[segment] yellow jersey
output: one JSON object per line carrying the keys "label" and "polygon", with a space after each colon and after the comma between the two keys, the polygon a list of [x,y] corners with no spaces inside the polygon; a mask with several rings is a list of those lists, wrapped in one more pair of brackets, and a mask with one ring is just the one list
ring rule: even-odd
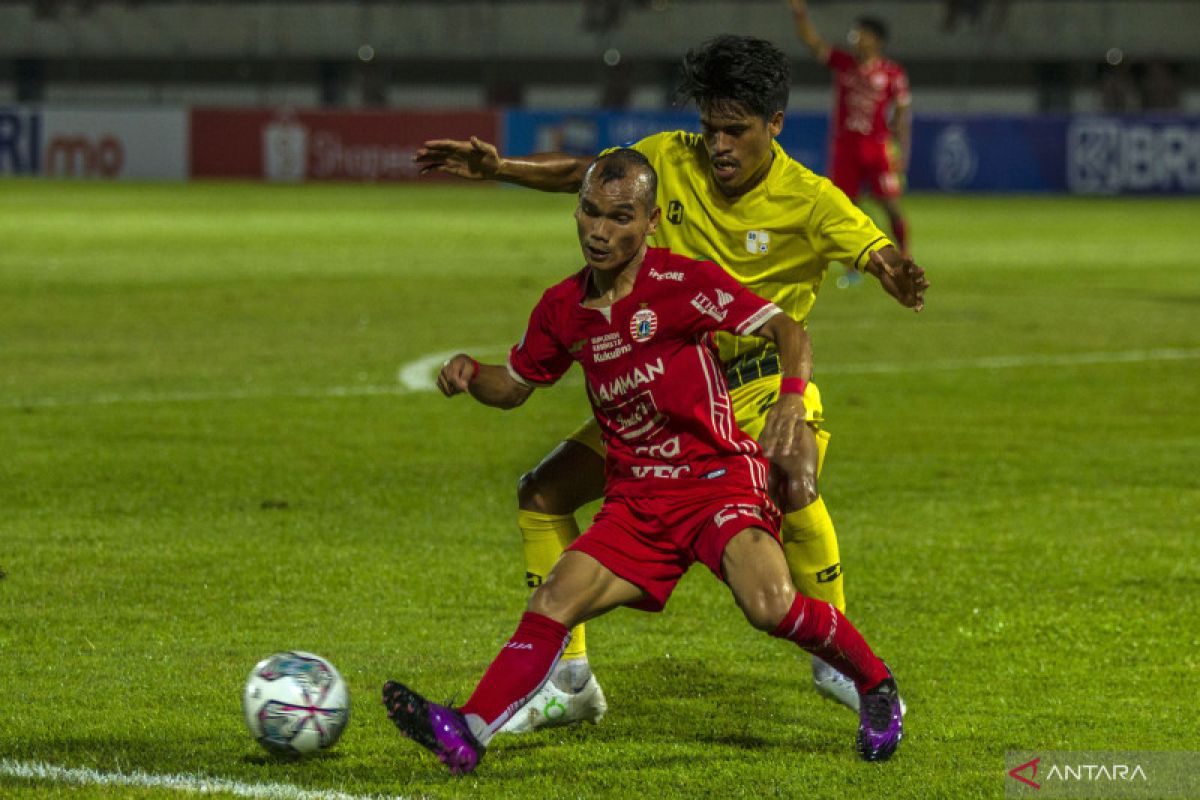
{"label": "yellow jersey", "polygon": [[[729,199],[720,190],[712,177],[708,154],[701,135],[678,131],[655,134],[631,146],[648,158],[658,174],[662,219],[651,243],[692,258],[715,261],[750,290],[776,304],[798,322],[804,325],[831,261],[861,267],[869,252],[891,243],[876,225],[826,178],[817,175],[787,155],[778,142],[772,141],[773,162],[765,179],[744,195]],[[764,348],[763,339],[718,333],[717,341],[723,362]]]}

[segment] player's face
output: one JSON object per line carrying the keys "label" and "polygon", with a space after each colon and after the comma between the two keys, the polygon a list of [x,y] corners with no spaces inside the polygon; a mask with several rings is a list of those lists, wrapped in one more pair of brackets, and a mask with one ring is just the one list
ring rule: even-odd
{"label": "player's face", "polygon": [[647,209],[644,199],[644,176],[632,172],[619,179],[606,181],[587,179],[582,187],[575,215],[579,239],[586,263],[594,269],[605,271],[621,270],[643,252],[647,237],[655,231],[661,213],[657,206]]}
{"label": "player's face", "polygon": [[701,114],[701,130],[709,157],[712,175],[723,194],[733,197],[745,193],[758,184],[769,170],[773,158],[771,144],[783,127],[783,111],[777,112],[767,120],[743,108],[740,104],[726,103],[703,108]]}
{"label": "player's face", "polygon": [[875,34],[870,31],[856,27],[847,34],[847,40],[860,60],[876,56],[882,50],[882,43]]}

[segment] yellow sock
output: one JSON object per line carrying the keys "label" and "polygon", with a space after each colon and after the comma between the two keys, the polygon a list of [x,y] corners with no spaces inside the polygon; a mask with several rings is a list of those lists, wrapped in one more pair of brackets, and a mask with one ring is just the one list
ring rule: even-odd
{"label": "yellow sock", "polygon": [[784,516],[781,531],[785,556],[796,588],[802,594],[832,604],[841,611],[845,611],[844,587],[837,539],[833,524],[822,499],[818,497],[814,502],[805,507]]}
{"label": "yellow sock", "polygon": [[[540,586],[566,547],[579,536],[579,530],[573,515],[553,515],[523,510],[519,510],[517,522],[522,533],[527,585],[532,589]],[[584,625],[580,624],[571,631],[571,639],[562,656],[564,660],[583,658],[587,656]]]}

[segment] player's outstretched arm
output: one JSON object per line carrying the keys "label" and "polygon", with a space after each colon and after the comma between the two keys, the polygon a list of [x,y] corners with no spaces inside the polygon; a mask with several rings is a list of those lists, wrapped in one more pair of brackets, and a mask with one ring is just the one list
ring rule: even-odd
{"label": "player's outstretched arm", "polygon": [[791,9],[797,38],[805,45],[820,62],[824,63],[828,61],[831,45],[822,37],[810,18],[806,0],[788,0]]}
{"label": "player's outstretched arm", "polygon": [[801,325],[782,312],[770,318],[755,334],[774,343],[779,353],[782,381],[778,400],[768,413],[759,442],[768,458],[791,456],[800,450],[802,429],[806,424],[806,411],[803,400],[803,392],[812,375],[812,353],[810,337]]}
{"label": "player's outstretched arm", "polygon": [[438,389],[448,398],[466,392],[483,404],[504,409],[514,408],[522,404],[532,392],[533,388],[515,380],[504,366],[482,364],[467,354],[458,354],[445,362],[437,380]]}
{"label": "player's outstretched arm", "polygon": [[501,156],[494,145],[472,136],[469,141],[443,139],[426,141],[413,157],[413,161],[420,167],[420,174],[436,171],[472,180],[498,180],[544,191],[575,192],[579,190],[583,175],[592,159],[557,153],[543,153],[514,158]]}
{"label": "player's outstretched arm", "polygon": [[889,245],[870,253],[864,267],[866,271],[877,278],[885,290],[904,306],[919,312],[924,308],[924,293],[930,286],[923,269],[916,264],[911,258],[903,257],[894,246]]}

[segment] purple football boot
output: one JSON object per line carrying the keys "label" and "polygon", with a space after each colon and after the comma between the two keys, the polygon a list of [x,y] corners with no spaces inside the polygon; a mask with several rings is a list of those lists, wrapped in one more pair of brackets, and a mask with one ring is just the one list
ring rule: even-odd
{"label": "purple football boot", "polygon": [[860,755],[865,761],[885,761],[893,755],[903,736],[903,707],[895,680],[889,668],[889,677],[867,692],[860,695],[860,724],[857,736],[857,748]]}
{"label": "purple football boot", "polygon": [[472,734],[463,716],[454,709],[428,701],[414,691],[395,681],[388,681],[383,687],[383,702],[387,709],[389,717],[402,734],[436,755],[449,769],[452,775],[461,775],[473,771],[484,755],[485,749]]}

